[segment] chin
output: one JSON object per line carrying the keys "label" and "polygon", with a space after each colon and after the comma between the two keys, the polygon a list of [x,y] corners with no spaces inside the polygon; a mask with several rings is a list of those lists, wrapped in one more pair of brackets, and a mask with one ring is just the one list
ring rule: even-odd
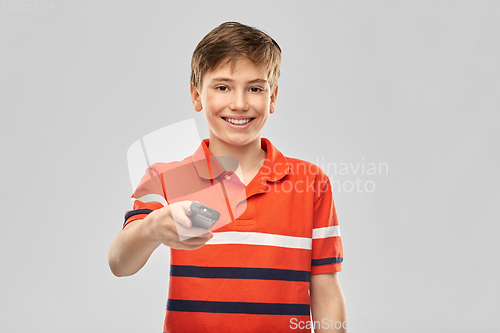
{"label": "chin", "polygon": [[234,146],[243,146],[248,144],[254,141],[255,139],[254,137],[253,139],[248,137],[242,138],[229,137],[225,137],[225,138],[221,140],[223,141]]}

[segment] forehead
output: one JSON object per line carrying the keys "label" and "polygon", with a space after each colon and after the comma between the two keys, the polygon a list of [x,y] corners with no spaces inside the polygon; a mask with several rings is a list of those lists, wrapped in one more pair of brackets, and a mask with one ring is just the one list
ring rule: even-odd
{"label": "forehead", "polygon": [[231,60],[227,59],[221,62],[222,63],[218,67],[211,71],[209,71],[204,75],[204,79],[210,80],[219,77],[234,78],[236,77],[242,80],[249,79],[249,80],[260,79],[267,80],[267,72],[263,65],[256,65],[247,58],[239,58],[235,60]]}

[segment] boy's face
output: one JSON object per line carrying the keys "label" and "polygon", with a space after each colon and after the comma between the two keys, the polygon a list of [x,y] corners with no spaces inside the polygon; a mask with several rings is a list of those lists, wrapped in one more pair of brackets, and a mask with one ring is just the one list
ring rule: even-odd
{"label": "boy's face", "polygon": [[[193,104],[196,111],[204,110],[204,114],[209,127],[210,138],[216,138],[228,144],[235,146],[242,146],[258,140],[260,146],[260,134],[268,119],[270,113],[274,113],[277,94],[277,87],[271,92],[266,73],[264,69],[255,65],[245,57],[235,63],[233,73],[229,63],[213,71],[205,73],[203,77],[201,91],[191,82],[191,92]],[[244,120],[245,124],[232,124],[239,120]]]}

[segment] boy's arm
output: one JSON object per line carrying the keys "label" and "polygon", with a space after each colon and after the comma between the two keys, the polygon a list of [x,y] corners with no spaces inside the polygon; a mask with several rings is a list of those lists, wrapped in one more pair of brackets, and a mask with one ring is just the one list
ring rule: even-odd
{"label": "boy's arm", "polygon": [[346,333],[347,329],[346,308],[344,296],[338,279],[337,273],[329,273],[323,274],[312,275],[310,279],[310,290],[311,312],[313,322],[318,321],[320,322],[320,326],[314,329],[316,333],[336,332],[337,333]]}
{"label": "boy's arm", "polygon": [[152,253],[162,242],[148,238],[146,227],[149,221],[153,216],[151,212],[144,220],[136,220],[129,223],[114,239],[108,251],[108,258],[109,266],[113,274],[118,277],[133,275],[141,269],[147,261]]}
{"label": "boy's arm", "polygon": [[[145,264],[155,249],[162,243],[174,249],[194,250],[204,245],[207,241],[213,237],[213,234],[207,230],[205,234],[200,235],[201,233],[199,228],[191,227],[191,222],[185,214],[185,210],[189,209],[190,201],[185,201],[163,207],[150,213],[142,220],[136,220],[128,223],[122,231],[116,236],[111,245],[108,252],[108,259],[110,268],[113,274],[120,277],[132,275],[139,271]],[[192,234],[197,236],[180,241],[178,231],[183,235],[188,237]],[[182,225],[177,222],[178,220]]]}

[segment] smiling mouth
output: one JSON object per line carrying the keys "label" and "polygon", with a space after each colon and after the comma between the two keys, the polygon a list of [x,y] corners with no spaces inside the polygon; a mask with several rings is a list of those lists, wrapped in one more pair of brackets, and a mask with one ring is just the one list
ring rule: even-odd
{"label": "smiling mouth", "polygon": [[230,118],[226,118],[222,117],[225,121],[230,123],[234,125],[245,125],[250,122],[256,118],[249,118],[245,119],[237,120]]}

